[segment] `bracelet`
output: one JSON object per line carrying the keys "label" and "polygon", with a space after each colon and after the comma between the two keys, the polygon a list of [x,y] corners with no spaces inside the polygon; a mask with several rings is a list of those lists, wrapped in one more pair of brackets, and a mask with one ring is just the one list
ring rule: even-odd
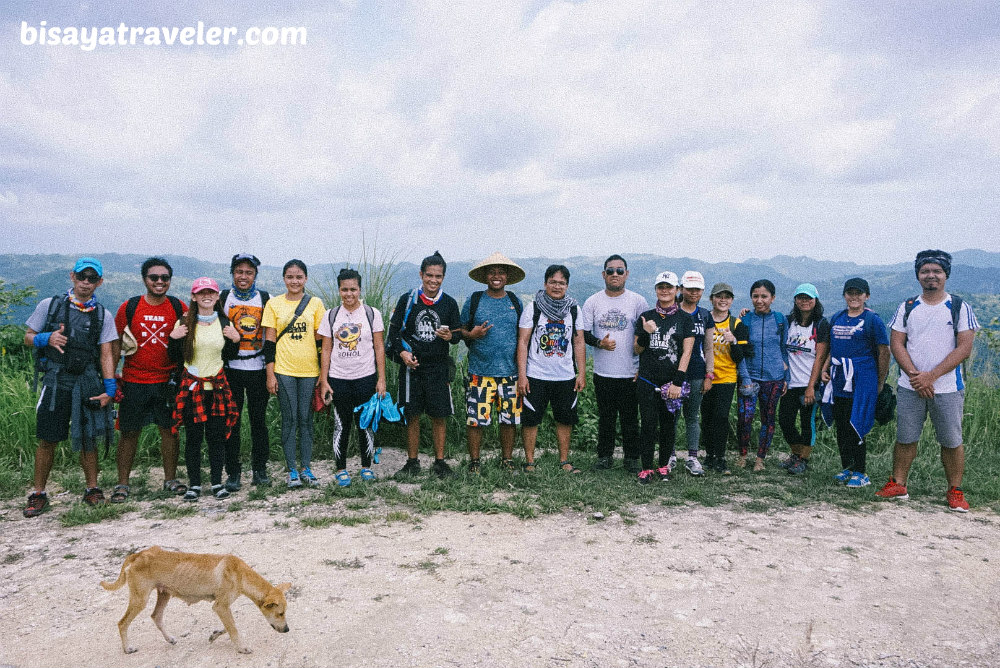
{"label": "bracelet", "polygon": [[714,381],[716,378],[716,376],[714,372],[707,372],[705,375],[705,379],[709,379]]}

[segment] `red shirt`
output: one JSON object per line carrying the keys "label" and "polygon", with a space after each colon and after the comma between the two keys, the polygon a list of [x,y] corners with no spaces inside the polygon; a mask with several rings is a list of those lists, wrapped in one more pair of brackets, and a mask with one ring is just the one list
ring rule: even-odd
{"label": "red shirt", "polygon": [[[169,361],[167,353],[168,338],[177,318],[169,299],[165,299],[159,306],[152,306],[146,301],[146,297],[142,295],[137,306],[130,328],[138,344],[138,349],[134,354],[125,358],[122,375],[123,381],[144,384],[150,384],[167,382],[176,365]],[[126,327],[126,303],[122,304],[117,313],[115,323],[120,337]],[[182,301],[182,309],[185,313],[188,308]]]}

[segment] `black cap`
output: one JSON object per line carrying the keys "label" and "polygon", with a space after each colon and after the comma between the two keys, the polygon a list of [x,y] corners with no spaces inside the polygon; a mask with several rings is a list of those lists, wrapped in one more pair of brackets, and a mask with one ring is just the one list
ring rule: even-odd
{"label": "black cap", "polygon": [[239,263],[248,262],[256,269],[260,267],[260,261],[255,255],[243,253],[238,253],[232,257],[231,264],[231,274]]}
{"label": "black cap", "polygon": [[869,283],[864,279],[858,277],[854,277],[847,280],[844,285],[843,292],[845,294],[848,290],[855,289],[869,295],[871,294]]}

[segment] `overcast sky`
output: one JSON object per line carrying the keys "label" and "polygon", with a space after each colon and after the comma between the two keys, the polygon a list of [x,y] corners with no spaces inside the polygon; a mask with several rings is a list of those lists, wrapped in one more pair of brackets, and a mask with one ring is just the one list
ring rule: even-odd
{"label": "overcast sky", "polygon": [[[271,265],[296,256],[310,263],[358,258],[362,239],[409,260],[440,249],[447,259],[479,259],[497,248],[513,256],[561,256],[645,252],[721,261],[786,254],[877,263],[909,260],[920,247],[1000,249],[996,212],[1000,201],[1000,14],[994,3],[953,0],[826,2],[679,1],[669,0],[374,2],[192,3],[52,2],[6,1],[0,57],[0,252],[176,253],[223,261],[236,251],[253,251]],[[199,20],[210,26],[307,27],[306,46],[100,46],[89,52],[76,46],[22,45],[22,20],[30,27],[195,26]]]}

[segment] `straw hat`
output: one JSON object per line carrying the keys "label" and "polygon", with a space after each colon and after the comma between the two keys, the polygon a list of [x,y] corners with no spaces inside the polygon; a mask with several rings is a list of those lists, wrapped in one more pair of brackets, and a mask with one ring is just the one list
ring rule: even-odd
{"label": "straw hat", "polygon": [[507,285],[512,285],[522,281],[525,277],[525,271],[511,260],[499,252],[495,252],[473,267],[468,273],[469,277],[473,280],[480,283],[487,284],[488,267],[498,265],[503,266],[507,269],[508,275]]}

